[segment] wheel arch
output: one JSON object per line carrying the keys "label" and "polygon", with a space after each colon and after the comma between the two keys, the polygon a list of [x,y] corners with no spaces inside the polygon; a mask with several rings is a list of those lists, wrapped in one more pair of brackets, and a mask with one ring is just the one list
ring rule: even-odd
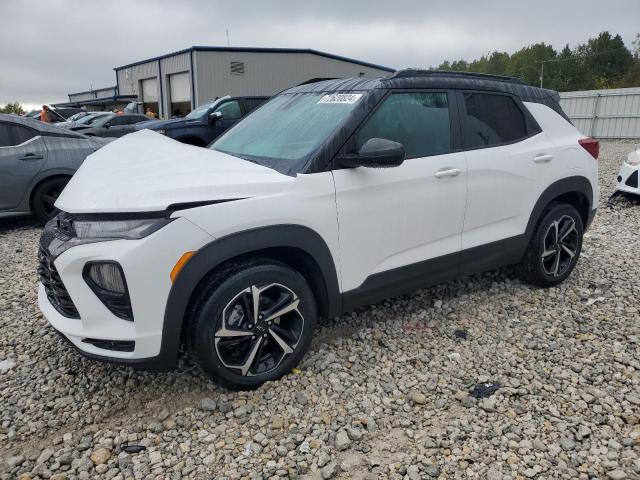
{"label": "wheel arch", "polygon": [[189,260],[172,286],[166,304],[162,335],[161,356],[168,362],[176,361],[185,328],[187,325],[189,309],[195,297],[210,276],[225,265],[237,259],[250,257],[270,258],[282,262],[301,273],[308,282],[316,298],[320,314],[327,317],[339,315],[341,306],[341,299],[334,260],[328,247],[320,235],[308,227],[296,225],[277,225],[258,228],[216,239],[202,248]]}
{"label": "wheel arch", "polygon": [[572,176],[556,181],[543,191],[536,203],[531,214],[526,230],[526,235],[527,243],[531,238],[538,224],[549,206],[554,203],[566,203],[575,207],[578,211],[583,221],[584,229],[586,230],[592,218],[593,204],[593,187],[590,181],[586,177],[580,176]]}

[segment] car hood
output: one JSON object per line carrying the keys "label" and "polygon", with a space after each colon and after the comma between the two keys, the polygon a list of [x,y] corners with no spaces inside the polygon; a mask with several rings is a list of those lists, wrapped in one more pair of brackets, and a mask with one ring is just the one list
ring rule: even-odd
{"label": "car hood", "polygon": [[174,127],[185,125],[188,121],[191,124],[198,124],[202,123],[198,119],[192,120],[187,120],[184,118],[175,118],[177,119],[161,120],[151,120],[142,122],[135,124],[135,129],[138,130],[146,129],[155,130]]}
{"label": "car hood", "polygon": [[160,211],[176,204],[247,198],[278,193],[292,184],[294,178],[280,173],[274,170],[221,152],[183,144],[150,130],[142,130],[125,136],[104,146],[88,157],[69,182],[55,204],[57,208],[70,213],[115,213]]}

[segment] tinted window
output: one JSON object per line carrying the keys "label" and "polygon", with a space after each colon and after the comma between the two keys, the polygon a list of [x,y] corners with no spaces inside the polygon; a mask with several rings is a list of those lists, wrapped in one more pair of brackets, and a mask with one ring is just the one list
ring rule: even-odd
{"label": "tinted window", "polygon": [[130,123],[127,117],[119,116],[117,116],[113,118],[108,122],[111,126],[117,126],[126,125]]}
{"label": "tinted window", "polygon": [[516,141],[527,136],[526,120],[524,115],[511,97],[502,95],[484,94],[465,92],[464,97],[466,116],[464,142],[467,148],[490,146]]}
{"label": "tinted window", "polygon": [[0,123],[0,147],[13,146],[19,145],[36,136],[36,132],[28,128],[17,125],[5,123]]}
{"label": "tinted window", "polygon": [[240,107],[238,101],[234,100],[232,101],[226,102],[219,106],[215,111],[220,112],[223,114],[223,119],[236,119],[241,117],[241,112]]}
{"label": "tinted window", "polygon": [[450,151],[450,124],[447,93],[394,93],[389,96],[355,135],[355,146],[357,151],[368,140],[372,138],[383,138],[403,144],[407,157],[420,157],[446,153]]}
{"label": "tinted window", "polygon": [[243,100],[244,104],[245,112],[248,113],[259,106],[266,101],[263,99],[248,98],[250,99],[245,99]]}

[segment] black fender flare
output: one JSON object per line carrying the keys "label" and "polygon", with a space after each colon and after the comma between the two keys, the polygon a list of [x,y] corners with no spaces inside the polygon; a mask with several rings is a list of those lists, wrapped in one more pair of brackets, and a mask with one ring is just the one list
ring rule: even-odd
{"label": "black fender flare", "polygon": [[327,296],[328,316],[334,316],[340,313],[341,299],[337,274],[333,257],[327,245],[321,236],[312,229],[299,225],[286,224],[255,228],[223,237],[215,240],[198,250],[183,268],[170,290],[166,305],[163,325],[161,349],[158,360],[165,368],[171,368],[177,362],[182,330],[192,295],[202,280],[214,269],[226,261],[238,256],[271,248],[296,248],[308,254],[317,264],[322,275]]}
{"label": "black fender flare", "polygon": [[[593,215],[593,187],[590,181],[584,176],[573,176],[566,177],[553,183],[547,188],[542,193],[535,204],[529,219],[525,232],[526,241],[529,242],[540,219],[546,207],[556,198],[564,194],[573,193],[581,193],[588,199],[588,217],[591,219]],[[588,225],[589,224],[585,224],[585,231]]]}

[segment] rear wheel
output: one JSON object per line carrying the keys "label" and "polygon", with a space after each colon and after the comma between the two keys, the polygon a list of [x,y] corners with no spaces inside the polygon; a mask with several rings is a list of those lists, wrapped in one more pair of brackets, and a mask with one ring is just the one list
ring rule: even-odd
{"label": "rear wheel", "polygon": [[32,195],[31,205],[33,214],[40,223],[45,223],[56,215],[58,210],[54,205],[57,199],[68,182],[70,177],[56,177],[44,181],[36,187]]}
{"label": "rear wheel", "polygon": [[537,227],[532,238],[521,266],[524,278],[531,283],[545,287],[554,286],[564,281],[571,273],[575,267],[581,251],[583,235],[583,224],[579,213],[574,207],[568,204],[559,204],[551,206]]}
{"label": "rear wheel", "polygon": [[317,319],[316,305],[311,289],[302,275],[281,263],[264,259],[235,264],[221,270],[211,279],[197,301],[191,314],[190,333],[190,349],[196,361],[209,376],[232,388],[245,389],[256,388],[266,381],[275,380],[283,376],[299,363],[310,344]]}

